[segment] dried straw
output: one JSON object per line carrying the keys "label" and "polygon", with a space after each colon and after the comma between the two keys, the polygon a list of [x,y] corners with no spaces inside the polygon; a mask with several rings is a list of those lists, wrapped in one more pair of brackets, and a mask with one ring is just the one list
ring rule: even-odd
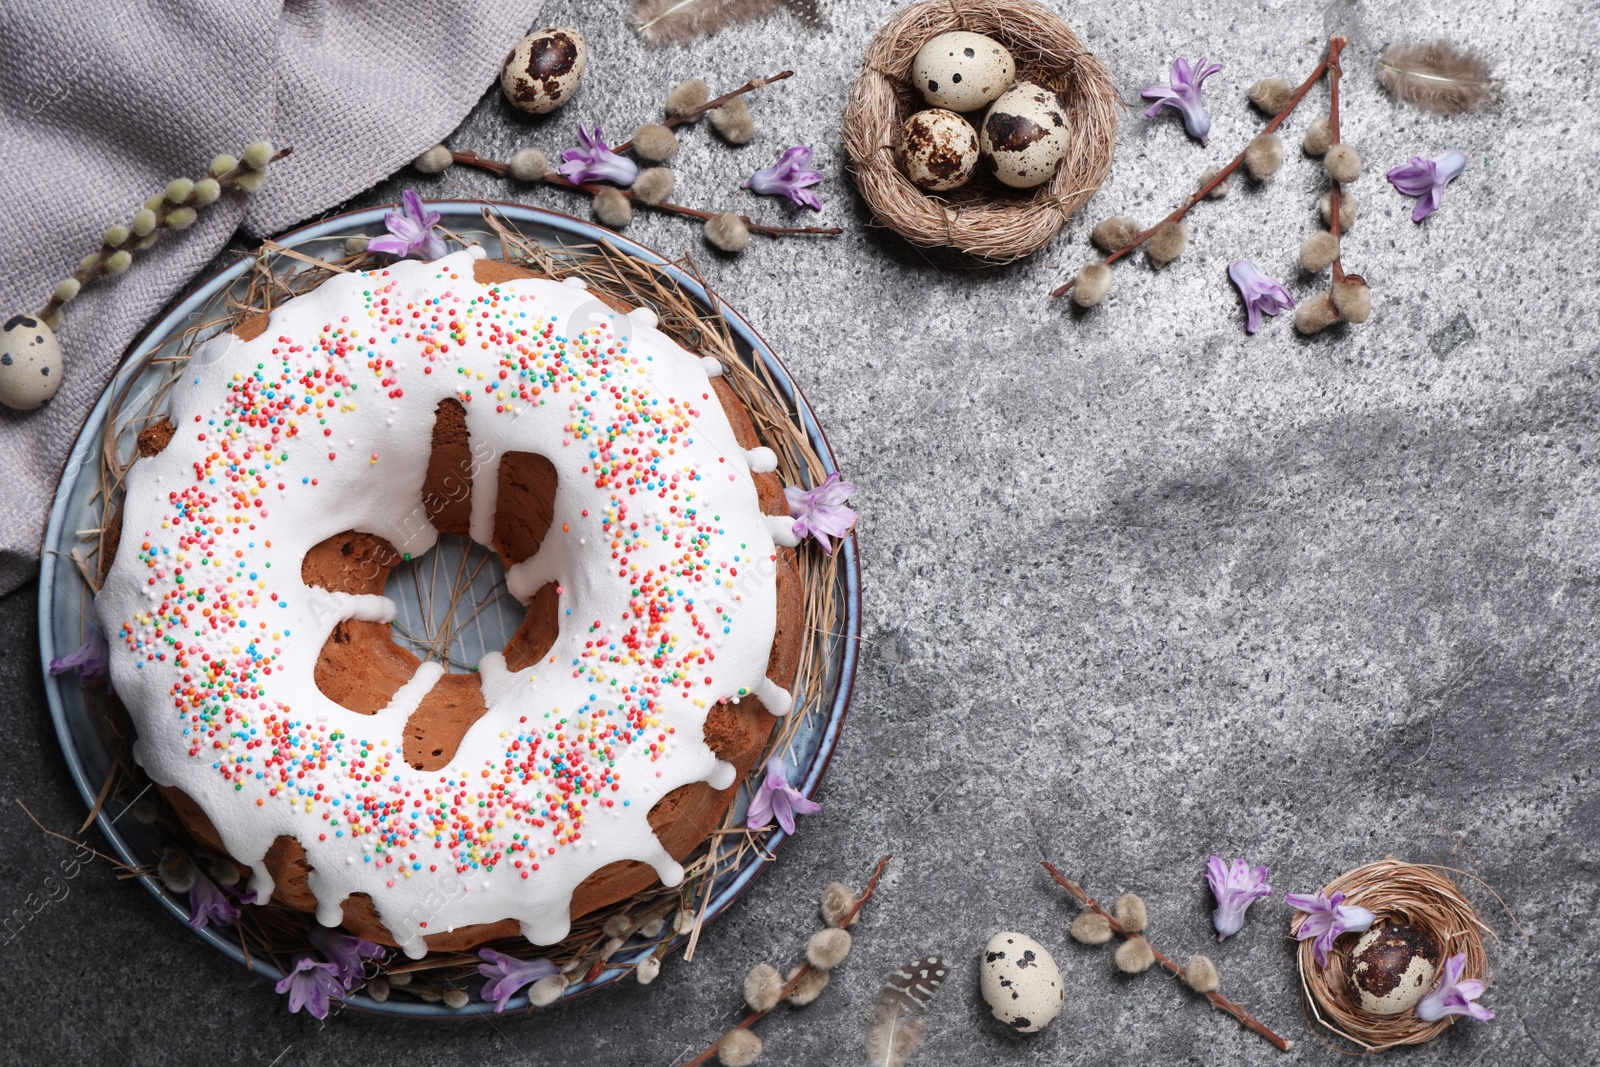
{"label": "dried straw", "polygon": [[[860,192],[880,222],[918,246],[950,246],[975,256],[1002,262],[1022,258],[1042,248],[1098,189],[1112,166],[1119,100],[1107,69],[1054,12],[1029,0],[923,0],[903,10],[882,27],[869,46],[847,103],[843,133]],[[1032,190],[1012,190],[984,177],[946,194],[929,194],[915,187],[896,165],[896,146],[902,122],[922,104],[909,82],[909,70],[920,47],[931,38],[957,29],[992,35],[1009,49],[1017,62],[1017,77],[1054,88],[1068,109],[1070,145],[1067,156],[1052,181]]]}
{"label": "dried straw", "polygon": [[[1390,858],[1349,871],[1323,887],[1322,894],[1346,893],[1345,902],[1374,911],[1378,923],[1391,922],[1425,929],[1436,937],[1442,949],[1441,961],[1459,953],[1466,953],[1465,974],[1491,982],[1483,935],[1495,936],[1443,867],[1405,863]],[[1336,942],[1325,969],[1316,966],[1312,939],[1300,942],[1297,959],[1302,985],[1311,1012],[1323,1027],[1370,1052],[1430,1041],[1454,1023],[1454,1015],[1429,1023],[1410,1012],[1391,1016],[1378,1016],[1359,1011],[1351,1003],[1345,988],[1345,962],[1357,938],[1349,935]],[[1298,912],[1291,924],[1291,932],[1297,932],[1307,915]]]}
{"label": "dried straw", "polygon": [[[707,310],[662,267],[625,254],[610,244],[549,246],[523,235],[486,205],[483,233],[444,234],[462,247],[492,237],[502,244],[504,258],[556,279],[581,275],[591,292],[657,310],[660,329],[689,350],[720,359],[727,380],[746,407],[759,436],[778,455],[778,473],[787,485],[815,485],[827,475],[821,457],[813,448],[797,409],[784,398],[784,389],[764,364],[749,366],[739,356],[729,325],[720,313]],[[81,543],[72,553],[84,582],[84,612],[107,567],[126,474],[134,458],[128,446],[130,433],[162,417],[168,392],[192,354],[206,340],[256,314],[310,291],[336,274],[379,266],[376,254],[343,254],[344,235],[325,240],[326,259],[268,241],[254,257],[242,297],[225,290],[197,315],[194,322],[146,362],[162,372],[156,387],[134,404],[132,380],[114,398],[107,417],[91,506],[99,525],[78,531]],[[685,880],[672,890],[659,885],[577,921],[563,943],[536,950],[520,937],[493,944],[504,952],[551,959],[575,980],[595,977],[610,967],[633,967],[603,959],[606,920],[625,914],[632,930],[687,908],[697,915],[692,929],[674,932],[670,924],[652,944],[657,958],[699,931],[718,879],[767,853],[764,836],[735,821],[731,809],[701,848],[684,861]],[[780,721],[752,774],[759,776],[771,754],[790,754],[796,735],[813,716],[826,715],[831,695],[827,682],[844,622],[841,610],[842,560],[807,541],[798,551],[806,634],[799,656],[792,712]],[[247,955],[265,956],[282,969],[295,953],[307,951],[310,916],[273,902],[244,908],[235,929]],[[369,977],[400,974],[417,976],[408,986],[392,985],[391,996],[431,997],[476,978],[477,954],[438,952],[414,961],[395,954],[380,966],[369,965]],[[114,696],[98,699],[90,693],[113,764],[101,797],[130,798],[150,785],[129,756],[132,727]],[[157,830],[173,847],[196,850],[193,841],[161,800]],[[699,280],[694,264],[686,258],[672,265]],[[630,943],[619,955],[635,957],[646,942]]]}

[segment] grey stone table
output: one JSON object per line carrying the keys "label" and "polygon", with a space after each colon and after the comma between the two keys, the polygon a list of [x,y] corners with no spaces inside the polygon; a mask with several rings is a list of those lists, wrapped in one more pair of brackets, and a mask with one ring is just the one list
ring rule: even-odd
{"label": "grey stone table", "polygon": [[[1189,141],[1173,118],[1126,113],[1113,178],[1052,246],[1030,262],[995,270],[916,250],[872,227],[847,182],[838,126],[850,76],[890,4],[822,2],[813,19],[786,14],[688,46],[649,52],[626,25],[624,4],[555,0],[539,21],[578,24],[592,44],[582,95],[553,119],[524,121],[489,93],[451,142],[499,158],[524,144],[560,148],[578,120],[624,130],[654,114],[668,84],[698,73],[720,87],[787,67],[797,76],[753,99],[761,136],[737,151],[691,131],[678,162],[685,202],[783,216],[735,186],[789,143],[815,144],[827,180],[822,218],[846,227],[845,237],[756,242],[743,258],[719,258],[682,219],[640,217],[629,234],[672,255],[687,249],[789,362],[856,485],[866,598],[862,670],[851,715],[815,815],[748,894],[649,989],[627,984],[534,1017],[426,1026],[344,1013],[318,1025],[211,950],[104,867],[90,866],[35,915],[26,902],[70,849],[27,825],[18,798],[54,828],[74,829],[83,816],[43,710],[31,590],[0,601],[0,697],[12,734],[0,773],[0,911],[31,917],[0,949],[0,1059],[7,1063],[449,1064],[487,1063],[657,1065],[680,1063],[737,1018],[739,977],[754,961],[791,961],[813,924],[815,893],[832,878],[858,882],[881,852],[896,856],[836,983],[814,1006],[763,1023],[771,1064],[855,1064],[877,984],[901,960],[938,950],[955,964],[918,1063],[1337,1064],[1303,1019],[1282,903],[1260,902],[1239,939],[1215,945],[1200,870],[1210,852],[1271,864],[1278,889],[1309,890],[1351,866],[1387,855],[1475,868],[1517,914],[1522,933],[1479,891],[1500,940],[1491,1024],[1464,1023],[1396,1063],[1516,1065],[1600,1063],[1600,1006],[1582,984],[1600,963],[1600,791],[1594,751],[1600,695],[1600,372],[1596,368],[1595,5],[1193,1],[1076,5],[1067,15],[1131,100],[1179,53],[1224,63],[1205,89],[1216,120],[1209,151]],[[1224,265],[1242,255],[1309,294],[1293,263],[1320,193],[1317,167],[1293,151],[1279,179],[1195,212],[1189,251],[1160,274],[1129,262],[1104,306],[1082,315],[1044,295],[1088,258],[1087,226],[1110,213],[1157,218],[1207,164],[1222,161],[1258,128],[1242,93],[1259,76],[1303,77],[1332,31],[1349,35],[1344,130],[1368,162],[1345,262],[1372,282],[1376,308],[1369,323],[1302,340],[1282,318],[1249,338]],[[1129,980],[1064,933],[1075,911],[1036,865],[1046,855],[1105,899],[1132,888],[1148,899],[1156,943],[1175,956],[1210,950],[1230,992],[1297,1044],[1286,1057],[1154,972]],[[1482,47],[1506,80],[1500,104],[1448,122],[1395,106],[1373,82],[1381,46],[1436,33]],[[989,1019],[976,991],[976,953],[992,931],[1029,931],[1058,954],[1069,993],[1063,1016],[1043,1034],[1017,1038]],[[1380,176],[1388,166],[1455,146],[1471,163],[1424,226]],[[407,183],[433,196],[523,197],[525,192],[459,167],[438,179],[403,174],[356,202],[390,202]],[[542,189],[532,201],[580,213],[584,205]]]}

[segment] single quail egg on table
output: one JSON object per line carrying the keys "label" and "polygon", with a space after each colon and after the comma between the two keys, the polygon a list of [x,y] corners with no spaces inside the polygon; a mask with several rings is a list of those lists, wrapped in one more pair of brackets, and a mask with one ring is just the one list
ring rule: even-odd
{"label": "single quail egg on table", "polygon": [[980,156],[977,132],[966,119],[950,110],[929,109],[912,114],[902,126],[901,145],[903,163],[908,176],[914,184],[929,191],[948,191],[965,185],[974,173]]}
{"label": "single quail egg on table", "polygon": [[1064,1005],[1064,985],[1061,973],[1050,953],[1032,937],[1013,931],[1004,931],[994,935],[986,945],[980,963],[980,990],[994,1017],[1017,1032],[1030,1033],[1041,1030],[1057,1017]]}
{"label": "single quail egg on table", "polygon": [[51,328],[41,320],[30,315],[20,314],[9,318],[0,329],[0,403],[17,410],[33,410],[47,402],[55,395],[61,384],[63,365],[60,347]]}
{"label": "single quail egg on table", "polygon": [[1065,108],[1057,94],[1049,88],[1022,80],[1002,94],[987,110],[980,127],[980,148],[999,181],[1013,188],[1031,188],[1050,180],[1068,149],[1068,122]]}
{"label": "single quail egg on table", "polygon": [[501,85],[507,100],[518,109],[533,114],[547,114],[565,104],[576,92],[587,62],[587,45],[578,30],[568,27],[555,27],[540,30],[523,38],[512,50],[503,67]]}
{"label": "single quail egg on table", "polygon": [[1012,85],[1015,78],[1015,62],[1009,51],[997,41],[981,34],[965,31],[954,31],[936,36],[924,44],[913,59],[910,80],[930,106],[958,112],[973,111],[995,100]]}
{"label": "single quail egg on table", "polygon": [[1353,1004],[1366,1013],[1377,1015],[1395,1015],[1410,1011],[1433,986],[1443,954],[1438,941],[1428,930],[1391,923],[1372,926],[1357,942],[1346,963],[1346,988]]}

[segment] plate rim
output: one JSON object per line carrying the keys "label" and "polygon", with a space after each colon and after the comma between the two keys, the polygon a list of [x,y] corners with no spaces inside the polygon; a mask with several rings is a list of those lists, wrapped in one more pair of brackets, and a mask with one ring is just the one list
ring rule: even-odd
{"label": "plate rim", "polygon": [[[39,575],[37,625],[46,699],[57,740],[74,785],[87,806],[93,810],[100,785],[89,780],[67,718],[62,692],[63,677],[49,674],[50,660],[56,657],[53,628],[57,570],[49,552],[63,534],[67,519],[66,499],[84,469],[79,456],[95,445],[85,437],[91,425],[102,423],[114,395],[137,376],[136,366],[146,355],[165,344],[172,327],[247,272],[254,257],[244,257],[185,287],[127,346],[115,372],[80,426],[57,486],[44,534]],[[839,470],[830,442],[794,377],[762,335],[728,301],[654,248],[574,216],[544,208],[500,200],[446,199],[424,201],[443,216],[478,215],[487,207],[511,221],[546,227],[576,238],[610,243],[621,253],[662,267],[701,305],[716,310],[770,372],[786,400],[794,408],[827,473]],[[861,620],[859,555],[854,528],[842,542],[846,614],[838,685],[813,759],[799,789],[808,799],[817,790],[834,754],[852,698],[859,653]],[[336,213],[275,235],[271,240],[291,248],[345,231],[378,226],[391,206],[379,205]],[[494,1012],[490,1004],[474,1000],[461,1010],[418,1001],[377,1001],[361,991],[341,1003],[362,1012],[418,1018],[465,1019]],[[754,857],[706,906],[707,917],[718,916],[740,897],[790,836],[779,827]],[[238,945],[207,927],[193,932],[205,942],[252,973],[277,980],[283,973],[266,958],[245,955]],[[93,822],[120,861],[132,867],[141,863],[102,806]],[[189,918],[163,891],[156,878],[145,874],[134,879],[167,911],[187,927]],[[618,981],[626,968],[609,968],[591,981],[574,986],[562,999],[581,996]],[[520,994],[507,1006],[512,1012],[527,1008],[526,994]],[[674,950],[688,938],[681,934],[670,942]]]}

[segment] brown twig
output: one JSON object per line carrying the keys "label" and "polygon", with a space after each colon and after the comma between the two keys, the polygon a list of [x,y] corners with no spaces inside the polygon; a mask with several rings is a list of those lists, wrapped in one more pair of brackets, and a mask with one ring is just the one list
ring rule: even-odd
{"label": "brown twig", "polygon": [[[684,115],[668,117],[662,124],[670,128],[689,122],[741,95],[793,76],[793,70],[785,70],[769,77],[753,79],[736,89],[710,100]],[[774,238],[789,235],[837,235],[843,232],[840,227],[780,227],[756,223],[746,215],[738,215],[750,231]],[[625,197],[640,205],[664,212],[709,221],[721,213],[697,209],[667,201],[648,203],[639,199],[630,189],[616,189]],[[482,170],[504,178],[511,168],[508,163],[488,159],[470,151],[450,151],[453,162]],[[540,179],[550,185],[585,194],[592,198],[609,186],[574,182],[552,171]],[[619,155],[631,149],[634,141],[628,140],[612,147],[611,151]]]}
{"label": "brown twig", "polygon": [[[667,117],[661,124],[669,128],[673,128],[683,124],[697,120],[702,115],[723,105],[737,97],[767,85],[792,77],[795,71],[785,70],[764,79],[752,79],[743,85],[718,97],[712,99],[683,115]],[[634,141],[628,140],[610,149],[615,153],[620,154],[632,148]]]}
{"label": "brown twig", "polygon": [[[1329,61],[1330,111],[1329,116],[1330,148],[1340,144],[1339,86],[1342,70],[1339,54],[1344,42],[1343,37],[1337,37],[1330,42]],[[1341,228],[1340,212],[1341,187],[1339,182],[1330,176],[1330,231],[1336,243],[1340,240]],[[1337,284],[1345,280],[1341,254],[1336,252],[1331,268],[1332,282]]]}
{"label": "brown twig", "polygon": [[[591,183],[579,183],[552,172],[541,179],[545,184],[584,194],[592,198],[605,189],[612,188],[636,204],[665,212],[708,221],[717,216],[718,212],[706,211],[667,201],[652,204],[639,199],[631,189],[623,189]],[[843,232],[840,227],[779,227],[757,223],[745,215],[739,215],[750,231],[774,238],[789,235],[837,235]],[[454,162],[473,167],[503,177],[509,172],[509,164],[484,158],[471,151],[451,151]]]}
{"label": "brown twig", "polygon": [[[1204,994],[1214,1008],[1231,1015],[1242,1025],[1266,1038],[1282,1051],[1289,1051],[1290,1043],[1250,1015],[1244,1006],[1214,991]],[[1041,864],[1055,881],[1086,908],[1103,917],[1114,933],[1126,939],[1144,935],[1126,930],[1117,920],[1079,886],[1062,875],[1052,863],[1042,860]],[[1189,984],[1182,967],[1152,945],[1151,952],[1156,960],[1185,986]]]}
{"label": "brown twig", "polygon": [[[1163,226],[1183,219],[1191,209],[1231,176],[1243,164],[1249,145],[1197,191],[1191,194],[1182,205],[1155,225],[1139,232],[1130,244],[1108,255],[1099,262],[1108,266],[1139,248]],[[1256,136],[1274,133],[1297,107],[1312,87],[1332,68],[1337,70],[1338,56],[1347,41],[1341,35],[1330,39],[1327,52],[1308,78],[1295,89],[1285,107]],[[1051,291],[1051,297],[1062,297],[1072,290],[1077,281],[1075,277]],[[1337,111],[1335,106],[1332,126],[1337,142],[1336,123]],[[1337,191],[1333,205],[1337,208]]]}
{"label": "brown twig", "polygon": [[[852,909],[836,924],[839,929],[846,929],[853,922],[861,909],[874,893],[881,876],[893,856],[887,855],[881,857]],[[808,960],[802,963],[791,978],[782,987],[777,1003],[783,1003],[794,993],[801,983],[814,969]],[[682,1067],[700,1067],[711,1060],[716,1054],[720,1045],[720,1039],[688,1063]],[[773,1009],[760,1011],[753,1010],[731,1029],[736,1030],[747,1030]]]}

